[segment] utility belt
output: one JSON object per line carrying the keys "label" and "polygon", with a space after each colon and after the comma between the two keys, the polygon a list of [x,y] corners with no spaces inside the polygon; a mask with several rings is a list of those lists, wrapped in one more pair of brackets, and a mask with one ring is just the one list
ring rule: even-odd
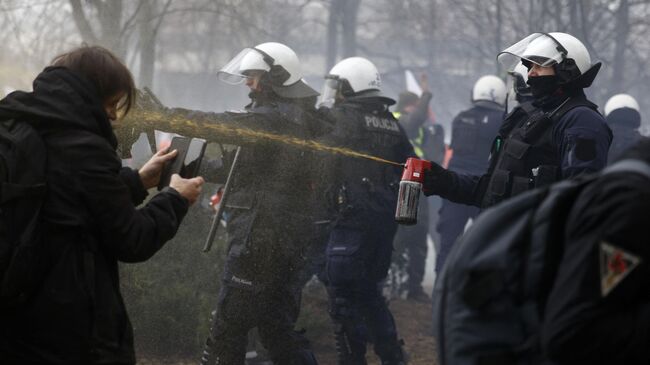
{"label": "utility belt", "polygon": [[395,181],[385,184],[382,179],[381,183],[366,177],[362,177],[357,181],[350,183],[341,183],[335,190],[333,195],[328,200],[333,202],[334,210],[340,214],[348,214],[360,209],[358,202],[363,202],[371,199],[374,195],[383,193],[396,194],[399,188],[399,181]]}

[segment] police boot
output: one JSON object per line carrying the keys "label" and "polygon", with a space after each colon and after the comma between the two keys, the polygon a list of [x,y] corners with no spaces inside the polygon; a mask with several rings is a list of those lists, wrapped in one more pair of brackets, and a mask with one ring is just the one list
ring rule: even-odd
{"label": "police boot", "polygon": [[403,340],[399,340],[397,343],[392,346],[384,346],[378,354],[381,360],[381,365],[404,365],[408,364],[408,356],[403,348],[404,342]]}
{"label": "police boot", "polygon": [[216,315],[216,311],[212,311],[210,321],[211,325],[210,330],[210,335],[206,340],[203,351],[201,356],[200,365],[245,365],[244,356],[237,356],[233,354],[227,355],[218,350],[213,335],[213,327],[214,319]]}
{"label": "police boot", "polygon": [[244,358],[239,358],[235,359],[231,357],[221,356],[215,353],[210,339],[208,339],[204,348],[200,361],[200,365],[245,365]]}
{"label": "police boot", "polygon": [[345,326],[336,323],[334,332],[335,338],[335,343],[337,354],[337,365],[366,365],[365,352],[360,350],[358,345],[356,346],[351,342],[349,334],[345,330]]}
{"label": "police boot", "polygon": [[213,353],[213,344],[212,339],[208,338],[204,347],[200,362],[200,365],[220,365],[224,363],[218,358],[220,357]]}

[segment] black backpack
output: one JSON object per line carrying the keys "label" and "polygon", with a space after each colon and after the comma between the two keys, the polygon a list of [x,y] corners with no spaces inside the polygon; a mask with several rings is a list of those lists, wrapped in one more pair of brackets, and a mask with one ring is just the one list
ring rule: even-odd
{"label": "black backpack", "polygon": [[438,342],[438,354],[442,365],[478,365],[541,364],[544,360],[539,343],[539,329],[544,307],[563,251],[565,224],[574,202],[585,186],[604,174],[619,172],[631,172],[643,174],[650,179],[650,165],[638,160],[624,160],[609,167],[601,173],[564,181],[519,195],[483,212],[469,229],[455,244],[436,282],[433,299],[434,321],[434,334]]}
{"label": "black backpack", "polygon": [[42,233],[40,227],[40,212],[46,191],[46,147],[39,133],[28,123],[12,119],[0,121],[0,308],[18,305],[28,299],[41,281],[47,266],[40,245]]}

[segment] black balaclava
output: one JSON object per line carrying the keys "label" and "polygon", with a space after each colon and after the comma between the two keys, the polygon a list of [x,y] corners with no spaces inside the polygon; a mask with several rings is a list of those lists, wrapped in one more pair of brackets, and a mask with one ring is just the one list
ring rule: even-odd
{"label": "black balaclava", "polygon": [[529,77],[527,83],[530,87],[531,93],[535,99],[539,99],[552,94],[560,87],[559,80],[557,75],[547,75],[543,76]]}

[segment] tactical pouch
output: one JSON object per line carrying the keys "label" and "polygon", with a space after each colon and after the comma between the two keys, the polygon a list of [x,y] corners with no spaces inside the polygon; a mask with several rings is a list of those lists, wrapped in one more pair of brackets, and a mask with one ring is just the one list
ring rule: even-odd
{"label": "tactical pouch", "polygon": [[499,197],[503,197],[508,191],[508,187],[510,180],[510,172],[503,170],[495,170],[492,175],[491,183],[488,189],[488,194],[493,195]]}
{"label": "tactical pouch", "polygon": [[532,186],[531,179],[527,177],[515,176],[513,179],[513,181],[510,196],[514,196],[531,189]]}
{"label": "tactical pouch", "polygon": [[504,152],[511,157],[523,163],[523,159],[528,150],[531,148],[531,145],[527,143],[514,139],[510,139],[506,141],[505,148]]}

